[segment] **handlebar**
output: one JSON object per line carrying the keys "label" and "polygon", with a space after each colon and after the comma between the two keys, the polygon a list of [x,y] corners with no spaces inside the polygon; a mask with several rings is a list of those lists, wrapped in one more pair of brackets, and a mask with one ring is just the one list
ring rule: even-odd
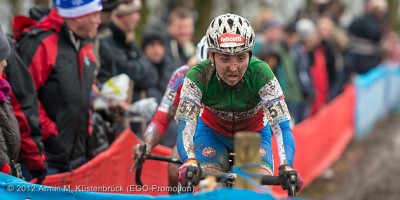
{"label": "handlebar", "polygon": [[[293,170],[289,172],[289,175],[287,176],[281,174],[277,176],[265,175],[261,175],[261,185],[281,185],[284,190],[288,190],[288,196],[295,197],[296,191],[297,176],[297,172]],[[131,170],[136,166],[136,171],[135,178],[136,184],[142,186],[143,184],[141,180],[141,173],[143,164],[146,159],[155,160],[172,163],[178,165],[182,165],[182,161],[180,159],[169,157],[151,154],[145,157],[144,158],[144,152],[139,159],[138,157],[136,164],[135,162]],[[229,172],[228,173],[202,172],[200,169],[201,179],[205,178],[208,176],[214,176],[217,182],[223,183],[232,182],[237,178],[237,174]],[[192,181],[196,174],[193,174],[193,170],[187,170],[187,176],[189,176],[189,182],[190,186],[188,187],[196,186],[196,183]]]}
{"label": "handlebar", "polygon": [[[207,172],[203,172],[202,177],[203,178],[207,177],[208,176],[213,176],[215,177],[217,182],[221,182],[222,183],[227,182],[224,180],[234,180],[237,178],[237,174],[228,172],[229,173],[217,173]],[[282,183],[282,177],[279,176],[263,175],[261,177],[261,185],[281,185]]]}
{"label": "handlebar", "polygon": [[178,165],[182,165],[183,163],[180,159],[176,158],[162,156],[150,154],[150,155],[147,156],[146,159],[151,160],[156,160],[166,162],[172,163]]}

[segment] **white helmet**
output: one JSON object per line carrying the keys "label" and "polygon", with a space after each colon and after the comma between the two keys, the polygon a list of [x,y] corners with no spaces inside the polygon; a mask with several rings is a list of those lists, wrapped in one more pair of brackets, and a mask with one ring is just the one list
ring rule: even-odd
{"label": "white helmet", "polygon": [[207,30],[206,34],[208,41],[208,50],[211,52],[218,52],[231,55],[252,50],[254,46],[255,38],[255,33],[248,20],[240,16],[233,14],[228,13],[219,16],[214,19],[210,24]]}
{"label": "white helmet", "polygon": [[201,62],[207,59],[208,58],[207,51],[208,48],[207,37],[205,36],[204,35],[197,45],[196,52],[196,56],[197,62]]}

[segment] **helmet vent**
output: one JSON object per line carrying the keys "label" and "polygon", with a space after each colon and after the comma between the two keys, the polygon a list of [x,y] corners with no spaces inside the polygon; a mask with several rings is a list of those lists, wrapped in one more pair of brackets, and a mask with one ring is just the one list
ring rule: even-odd
{"label": "helmet vent", "polygon": [[215,46],[216,45],[214,40],[212,39],[210,35],[208,37],[208,42],[213,45],[208,45],[211,46]]}
{"label": "helmet vent", "polygon": [[232,29],[234,23],[233,19],[228,19],[227,22],[231,29]]}

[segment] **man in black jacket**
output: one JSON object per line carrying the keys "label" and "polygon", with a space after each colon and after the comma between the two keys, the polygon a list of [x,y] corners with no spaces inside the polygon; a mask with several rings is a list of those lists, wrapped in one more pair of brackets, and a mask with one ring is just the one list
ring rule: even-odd
{"label": "man in black jacket", "polygon": [[159,80],[154,90],[149,91],[149,95],[157,98],[157,102],[160,102],[163,96],[167,86],[169,80],[176,67],[170,58],[166,56],[166,44],[165,39],[162,34],[159,33],[154,30],[148,30],[143,34],[142,43],[142,49],[145,55],[155,67],[159,76]]}
{"label": "man in black jacket", "polygon": [[157,71],[150,61],[145,57],[143,53],[134,42],[134,31],[136,26],[140,19],[139,11],[141,7],[141,3],[140,0],[133,0],[129,1],[126,1],[118,6],[112,13],[112,21],[110,25],[111,36],[101,39],[100,44],[101,69],[98,78],[101,82],[103,82],[112,77],[123,73],[128,75],[130,79],[134,82],[134,93],[132,99],[134,102],[148,96],[148,92],[151,88],[155,87],[159,79]]}
{"label": "man in black jacket", "polygon": [[167,57],[171,58],[176,70],[180,66],[187,64],[191,56],[195,55],[195,47],[192,42],[194,30],[194,20],[192,14],[190,10],[184,7],[178,7],[171,11],[168,17],[167,34],[167,45],[166,51]]}
{"label": "man in black jacket", "polygon": [[83,0],[78,2],[62,1],[56,1],[55,6],[47,17],[34,26],[19,42],[19,54],[28,67],[38,96],[39,114],[39,119],[42,130],[46,156],[48,160],[48,174],[63,172],[75,169],[87,161],[87,153],[86,144],[91,134],[89,121],[90,117],[90,95],[94,77],[95,59],[92,53],[92,44],[90,40],[95,37],[100,21],[99,12],[102,8],[100,0]]}
{"label": "man in black jacket", "polygon": [[370,70],[375,67],[382,62],[383,56],[383,50],[382,41],[384,37],[385,33],[384,27],[385,23],[385,16],[387,12],[388,6],[386,0],[368,0],[366,3],[366,10],[365,14],[360,17],[355,19],[349,26],[348,30],[349,34],[349,51],[345,58],[345,63],[348,71],[357,73],[361,74],[366,73]]}

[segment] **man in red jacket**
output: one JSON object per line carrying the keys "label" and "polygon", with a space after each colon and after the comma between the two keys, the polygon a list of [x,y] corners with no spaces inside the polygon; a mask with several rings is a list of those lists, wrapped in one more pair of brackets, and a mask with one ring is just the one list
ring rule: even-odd
{"label": "man in red jacket", "polygon": [[[48,167],[47,175],[73,170],[87,161],[87,154],[86,143],[91,134],[89,121],[90,117],[90,95],[93,82],[95,66],[95,59],[92,53],[92,45],[91,41],[97,33],[97,29],[100,23],[101,0],[83,0],[79,1],[56,1],[55,6],[47,17],[33,27],[19,42],[18,50],[23,61],[27,64],[37,92],[39,109],[39,119],[43,134],[42,140],[44,144]],[[41,177],[46,175],[46,164],[38,163],[25,163],[27,168],[31,172],[35,171],[40,173],[32,176]]]}

